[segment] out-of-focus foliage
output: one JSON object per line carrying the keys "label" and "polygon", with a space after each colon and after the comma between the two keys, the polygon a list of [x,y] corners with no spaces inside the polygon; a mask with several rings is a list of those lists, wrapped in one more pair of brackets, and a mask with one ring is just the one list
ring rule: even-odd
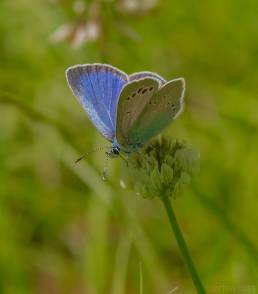
{"label": "out-of-focus foliage", "polygon": [[203,281],[210,293],[230,293],[235,289],[241,289],[243,293],[255,293],[258,289],[258,213],[258,154],[257,150],[258,136],[258,90],[258,33],[257,2],[236,0],[200,1],[106,0],[77,2],[70,0],[43,1],[25,0],[16,1],[2,0],[0,6],[0,223],[0,293],[138,293],[141,272],[144,293],[166,293],[178,286],[176,293],[193,293],[192,284],[169,228],[165,213],[158,199],[143,199],[131,192],[122,190],[119,183],[125,164],[120,160],[110,160],[108,182],[102,182],[101,174],[105,158],[103,153],[94,153],[76,166],[73,161],[84,151],[106,144],[87,119],[84,112],[67,87],[64,72],[67,67],[79,63],[102,62],[110,63],[129,73],[142,70],[156,71],[167,79],[183,76],[186,80],[186,100],[185,111],[164,133],[174,138],[190,142],[201,153],[201,169],[193,184],[174,203],[176,213]]}

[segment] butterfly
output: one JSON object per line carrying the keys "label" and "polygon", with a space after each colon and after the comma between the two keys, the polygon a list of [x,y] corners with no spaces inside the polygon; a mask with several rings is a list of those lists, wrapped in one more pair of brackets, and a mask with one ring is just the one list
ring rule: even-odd
{"label": "butterfly", "polygon": [[69,87],[88,115],[89,118],[98,130],[106,139],[112,143],[110,150],[106,153],[111,157],[115,157],[119,155],[121,151],[128,154],[138,150],[152,138],[159,133],[171,122],[176,119],[183,109],[184,103],[185,82],[183,78],[178,78],[173,80],[167,81],[159,75],[153,72],[146,71],[134,73],[129,75],[114,67],[106,64],[95,63],[93,64],[77,65],[70,67],[66,70],[66,75]]}

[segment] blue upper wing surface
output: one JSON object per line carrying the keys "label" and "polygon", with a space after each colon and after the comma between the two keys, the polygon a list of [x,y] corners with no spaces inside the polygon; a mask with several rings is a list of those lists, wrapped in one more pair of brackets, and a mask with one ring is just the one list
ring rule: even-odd
{"label": "blue upper wing surface", "polygon": [[79,65],[68,68],[66,74],[68,83],[74,95],[76,96],[88,115],[91,121],[105,138],[112,141],[115,136],[117,103],[121,90],[128,81],[128,76],[121,71],[111,66],[103,64],[87,64],[85,65]]}

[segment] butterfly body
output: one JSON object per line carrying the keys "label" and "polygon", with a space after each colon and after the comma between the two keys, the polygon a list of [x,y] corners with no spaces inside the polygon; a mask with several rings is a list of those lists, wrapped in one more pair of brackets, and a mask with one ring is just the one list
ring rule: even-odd
{"label": "butterfly body", "polygon": [[66,74],[68,83],[73,93],[77,98],[85,110],[92,122],[99,131],[108,141],[113,142],[111,147],[107,154],[111,157],[117,157],[121,151],[125,153],[130,153],[138,150],[153,137],[156,135],[180,114],[183,108],[184,82],[183,78],[173,80],[166,82],[162,77],[155,73],[149,72],[141,72],[128,75],[118,69],[106,64],[87,64],[83,65],[77,65],[67,69]]}
{"label": "butterfly body", "polygon": [[140,143],[136,143],[132,144],[128,149],[128,147],[126,148],[118,143],[117,139],[115,137],[112,143],[112,146],[111,146],[109,151],[105,153],[108,155],[108,156],[113,158],[118,156],[119,155],[121,151],[126,154],[130,154],[131,153],[139,150],[143,145]]}

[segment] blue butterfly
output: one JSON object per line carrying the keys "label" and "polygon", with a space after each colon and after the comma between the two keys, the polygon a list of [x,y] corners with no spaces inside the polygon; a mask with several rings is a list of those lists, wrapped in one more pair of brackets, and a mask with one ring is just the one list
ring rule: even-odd
{"label": "blue butterfly", "polygon": [[111,65],[95,63],[95,64],[76,65],[67,69],[66,74],[68,83],[73,93],[78,99],[80,103],[88,115],[89,118],[98,130],[108,141],[112,142],[112,146],[107,153],[110,157],[117,157],[121,151],[126,153],[130,153],[139,149],[164,128],[180,114],[183,109],[184,99],[185,82],[183,78],[174,79],[168,82],[156,73],[150,72],[140,72],[129,75]]}

